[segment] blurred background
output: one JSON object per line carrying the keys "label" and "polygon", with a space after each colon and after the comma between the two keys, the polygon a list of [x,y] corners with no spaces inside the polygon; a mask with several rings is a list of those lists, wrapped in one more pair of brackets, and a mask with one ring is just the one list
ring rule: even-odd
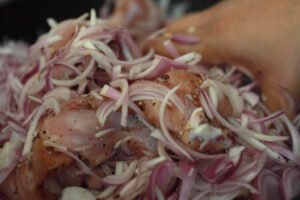
{"label": "blurred background", "polygon": [[[93,8],[99,10],[100,7],[106,0],[0,0],[0,44],[5,40],[11,39],[18,40],[24,40],[30,43],[34,42],[39,34],[46,32],[49,28],[46,22],[47,17],[51,17],[58,21],[60,21],[64,19],[77,17]],[[171,0],[172,4],[186,2],[190,5],[188,9],[190,11],[202,10],[218,2],[218,0]]]}

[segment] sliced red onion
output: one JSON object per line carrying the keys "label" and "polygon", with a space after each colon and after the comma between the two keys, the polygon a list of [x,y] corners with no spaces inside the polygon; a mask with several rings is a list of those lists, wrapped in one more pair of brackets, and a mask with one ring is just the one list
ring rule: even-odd
{"label": "sliced red onion", "polygon": [[299,114],[294,118],[293,123],[294,123],[296,128],[300,131],[300,114]]}
{"label": "sliced red onion", "polygon": [[60,87],[56,88],[50,91],[43,96],[42,100],[45,100],[49,98],[54,98],[58,100],[61,100],[66,101],[70,100],[71,96],[72,93],[70,89],[66,87]]}
{"label": "sliced red onion", "polygon": [[26,136],[26,140],[24,146],[22,154],[25,155],[26,155],[31,151],[33,139],[37,136],[37,131],[36,129],[39,121],[42,116],[45,112],[45,111],[49,110],[49,109],[53,111],[56,116],[60,111],[60,106],[58,102],[53,98],[49,98],[45,100],[38,109],[34,116],[30,125]]}
{"label": "sliced red onion", "polygon": [[25,101],[27,97],[27,95],[34,94],[38,93],[39,92],[44,88],[45,84],[45,80],[37,74],[36,74],[33,76],[26,82],[20,95],[19,104],[19,106],[18,104],[20,110],[21,110],[25,109],[23,108]]}
{"label": "sliced red onion", "polygon": [[247,101],[253,108],[256,104],[257,106],[257,104],[259,101],[260,100],[258,95],[252,92],[243,92],[241,95],[244,100]]}
{"label": "sliced red onion", "polygon": [[252,158],[254,158],[252,162],[248,164],[241,163],[242,166],[240,167],[239,168],[231,178],[228,179],[230,180],[248,183],[252,181],[263,168],[266,162],[266,154],[264,153],[259,153],[258,157],[257,155]]}
{"label": "sliced red onion", "polygon": [[[118,100],[121,94],[120,92],[113,88],[107,85],[105,85],[101,91],[101,95],[102,95],[115,100]],[[135,103],[129,100],[128,105],[132,110],[136,112],[139,116],[143,118],[144,116],[143,112],[140,109]]]}
{"label": "sliced red onion", "polygon": [[182,171],[183,172],[182,177],[182,181],[179,193],[179,197],[178,200],[185,200],[190,198],[192,192],[193,186],[195,183],[196,175],[196,171],[193,164],[191,163],[184,162],[180,162],[179,165],[179,167]]}
{"label": "sliced red onion", "polygon": [[126,69],[128,70],[131,69],[132,66],[145,63],[150,61],[150,60],[154,55],[154,50],[150,50],[145,56],[135,59],[131,61],[115,60],[110,60],[111,63],[112,61],[112,63],[117,65],[121,65]]}
{"label": "sliced red onion", "polygon": [[177,34],[173,34],[171,38],[172,41],[178,43],[178,44],[189,45],[194,45],[200,42],[200,38],[196,36],[190,35]]}
{"label": "sliced red onion", "polygon": [[132,161],[129,165],[127,169],[120,175],[111,175],[103,178],[102,181],[107,184],[112,185],[118,185],[123,184],[129,180],[135,173],[135,172],[137,165],[137,161]]}
{"label": "sliced red onion", "polygon": [[271,171],[267,169],[263,169],[259,174],[255,180],[254,179],[254,184],[257,188],[259,192],[259,194],[255,194],[253,195],[253,199],[258,200],[265,200],[272,199],[281,200],[280,189],[280,178],[278,175]]}
{"label": "sliced red onion", "polygon": [[83,47],[88,48],[93,50],[97,50],[101,51],[104,55],[111,59],[117,59],[117,57],[113,51],[108,45],[101,41],[93,40],[80,40],[82,41],[78,42],[76,46],[85,46]]}
{"label": "sliced red onion", "polygon": [[259,193],[256,188],[249,183],[247,183],[236,181],[226,181],[226,182],[220,185],[216,185],[216,187],[214,189],[214,193],[219,194],[230,193],[238,189],[243,188],[247,189],[248,190],[253,194],[259,194]]}
{"label": "sliced red onion", "polygon": [[264,144],[252,137],[247,137],[250,136],[250,135],[241,133],[242,130],[232,125],[219,114],[217,110],[213,107],[212,103],[207,94],[205,91],[201,91],[204,96],[204,98],[209,107],[210,112],[212,113],[221,124],[234,132],[245,142],[249,144],[256,149],[260,151],[264,151],[275,161],[279,163],[285,164],[286,162],[284,158],[277,153],[271,150],[264,145]]}
{"label": "sliced red onion", "polygon": [[[160,100],[162,101],[166,94],[170,92],[170,89],[160,84],[150,81],[140,81],[134,83],[130,85],[129,92],[129,98],[133,100],[133,101],[146,100]],[[185,107],[183,103],[179,97],[175,94],[174,94],[170,96],[170,101],[178,108],[180,112],[184,113],[185,109]]]}
{"label": "sliced red onion", "polygon": [[293,153],[298,156],[300,156],[300,134],[299,132],[288,118],[285,114],[284,116],[281,116],[280,119],[284,122],[287,127],[289,131],[289,133],[291,136],[292,145]]}
{"label": "sliced red onion", "polygon": [[126,50],[123,48],[127,48],[130,53],[132,54],[131,58],[138,58],[142,56],[142,53],[140,48],[136,44],[133,40],[128,30],[123,29],[122,32],[121,37],[122,35],[121,42],[123,49],[124,52]]}
{"label": "sliced red onion", "polygon": [[249,124],[262,123],[271,122],[275,120],[284,114],[284,111],[278,111],[276,112],[271,114],[265,117],[258,119],[249,121]]}
{"label": "sliced red onion", "polygon": [[[145,68],[147,69],[141,68],[138,67],[140,66],[136,66],[132,67],[129,73],[129,78],[133,80],[140,79],[153,79],[167,72],[172,66],[170,62],[162,57],[156,57],[153,61],[150,67]],[[141,71],[144,70],[146,71]]]}
{"label": "sliced red onion", "polygon": [[267,146],[272,150],[277,152],[282,155],[288,159],[289,159],[299,166],[300,166],[300,156],[298,155],[296,155],[288,149],[279,145],[271,143],[268,143]]}
{"label": "sliced red onion", "polygon": [[82,40],[87,38],[92,39],[96,39],[100,40],[106,38],[110,38],[111,41],[115,36],[117,32],[114,30],[110,28],[108,28],[108,26],[104,24],[100,24],[102,25],[96,25],[85,29],[81,29],[77,35],[72,42],[72,46],[76,46],[77,43]]}
{"label": "sliced red onion", "polygon": [[35,115],[35,114],[37,111],[39,107],[37,107],[29,114],[31,115],[26,116],[28,115],[24,115],[27,117],[22,124],[24,126],[26,126],[32,119]]}
{"label": "sliced red onion", "polygon": [[[232,80],[232,83],[235,79],[235,76],[233,75],[236,70],[236,67],[234,66],[230,67],[225,73],[225,74],[218,79],[217,80],[224,83],[228,83],[229,81],[229,84]],[[238,79],[240,78],[239,76]]]}
{"label": "sliced red onion", "polygon": [[127,122],[126,121],[128,113],[128,82],[124,79],[118,79],[110,83],[113,87],[117,87],[121,88],[122,92],[123,93],[121,93],[110,87],[106,85],[104,86],[101,92],[101,95],[109,97],[113,99],[116,99],[116,104],[115,102],[114,109],[115,111],[121,107],[122,107],[121,126],[126,127]]}
{"label": "sliced red onion", "polygon": [[52,44],[61,40],[62,38],[63,40],[62,36],[58,35],[54,35],[54,36],[49,37],[38,42],[29,48],[29,57],[34,57],[34,56],[37,52],[41,50],[41,48],[46,47]]}
{"label": "sliced red onion", "polygon": [[176,177],[175,172],[176,167],[174,163],[172,162],[167,161],[159,165],[153,170],[149,180],[149,183],[147,189],[147,193],[146,195],[148,200],[155,200],[156,198],[155,192],[155,188],[158,187],[165,197],[168,197],[172,191],[169,191],[173,189],[172,186],[174,183],[174,178]]}
{"label": "sliced red onion", "polygon": [[[245,134],[250,137],[252,137],[261,141],[276,142],[281,141],[285,141],[289,139],[289,137],[287,136],[268,135],[262,133],[256,132],[246,128],[244,123],[242,119],[241,125],[238,124],[236,120],[232,119],[229,119],[229,120],[233,126],[234,126],[236,130],[234,131],[241,130],[238,132],[243,132]],[[232,130],[234,130],[233,128]]]}
{"label": "sliced red onion", "polygon": [[216,91],[218,98],[224,98],[223,94],[224,95],[228,98],[233,111],[233,116],[240,116],[244,108],[244,102],[239,93],[237,89],[230,85],[221,83],[221,82],[216,81],[212,80],[207,79],[209,80],[205,80],[201,85],[201,88],[208,88],[213,87]]}
{"label": "sliced red onion", "polygon": [[244,149],[244,147],[233,147],[235,148],[231,148],[227,156],[221,159],[219,159],[214,161],[209,165],[205,168],[200,171],[201,174],[204,179],[211,183],[221,183],[225,181],[226,179],[230,178],[240,165],[242,157],[242,153]]}
{"label": "sliced red onion", "polygon": [[172,42],[169,40],[167,40],[163,42],[163,44],[166,49],[170,55],[174,58],[180,57],[179,56],[179,54],[176,49]]}
{"label": "sliced red onion", "polygon": [[179,57],[178,57],[173,61],[180,63],[192,65],[195,65],[199,63],[202,57],[201,55],[195,52],[192,52],[188,53]]}
{"label": "sliced red onion", "polygon": [[61,80],[53,79],[52,77],[51,81],[54,85],[70,87],[74,86],[78,84],[83,80],[90,74],[93,69],[95,64],[95,60],[93,59],[92,59],[87,67],[84,72],[83,72],[75,78],[70,80]]}
{"label": "sliced red onion", "polygon": [[114,110],[114,103],[116,102],[112,101],[105,101],[107,102],[103,102],[99,107],[96,113],[96,115],[101,126],[104,126],[106,121],[108,117]]}
{"label": "sliced red onion", "polygon": [[[115,104],[115,110],[117,110],[122,104],[122,102],[124,102],[128,96],[129,85],[127,80],[123,79],[118,79],[116,80],[111,82],[110,85],[115,88],[116,87],[121,88],[121,94],[118,98]],[[102,95],[102,92],[101,93]]]}
{"label": "sliced red onion", "polygon": [[23,75],[21,79],[21,83],[23,83],[23,84],[27,82],[33,75],[37,73],[39,69],[39,65],[37,64],[36,64],[30,68],[32,69],[30,70],[25,74]]}
{"label": "sliced red onion", "polygon": [[159,120],[161,129],[164,136],[167,140],[176,150],[179,155],[182,155],[187,158],[191,160],[193,160],[193,159],[188,152],[177,143],[170,134],[164,122],[164,116],[167,104],[172,94],[173,95],[179,87],[178,85],[177,87],[175,87],[168,93],[166,95],[164,99],[161,104],[159,112]]}
{"label": "sliced red onion", "polygon": [[225,154],[207,154],[201,153],[197,151],[196,151],[179,141],[177,141],[179,145],[181,145],[191,156],[195,158],[195,160],[199,160],[197,159],[204,160],[211,160],[224,158],[227,155]]}
{"label": "sliced red onion", "polygon": [[191,199],[193,200],[201,200],[212,191],[211,189],[209,190],[207,190],[197,194],[196,196]]}
{"label": "sliced red onion", "polygon": [[251,91],[252,90],[257,86],[259,85],[259,84],[258,80],[256,80],[254,81],[249,84],[245,86],[241,87],[238,89],[240,93],[247,92]]}
{"label": "sliced red onion", "polygon": [[122,66],[121,65],[117,65],[112,68],[111,78],[112,80],[116,80],[121,74],[122,70]]}
{"label": "sliced red onion", "polygon": [[295,197],[300,194],[300,172],[299,168],[296,168],[290,167],[285,169],[284,169],[281,180],[280,184],[281,190],[283,197],[285,200],[289,200]]}

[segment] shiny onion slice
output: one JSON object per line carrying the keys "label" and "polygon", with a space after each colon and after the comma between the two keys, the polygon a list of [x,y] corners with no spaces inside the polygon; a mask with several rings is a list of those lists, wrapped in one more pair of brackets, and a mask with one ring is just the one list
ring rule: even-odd
{"label": "shiny onion slice", "polygon": [[295,197],[300,194],[300,172],[299,168],[294,167],[291,167],[284,169],[281,179],[280,186],[283,198],[286,200],[291,199]]}
{"label": "shiny onion slice", "polygon": [[161,194],[165,197],[167,197],[171,195],[175,186],[176,186],[175,164],[171,162],[165,162],[155,167],[150,177],[147,192],[147,199],[152,200],[158,199],[157,198],[158,192],[155,192],[159,190]]}
{"label": "shiny onion slice", "polygon": [[171,38],[172,41],[178,43],[178,44],[191,45],[197,44],[200,40],[200,38],[196,36],[190,35],[177,34],[173,34]]}
{"label": "shiny onion slice", "polygon": [[243,153],[245,147],[240,146],[242,147],[234,147],[230,149],[227,156],[223,158],[214,161],[209,165],[200,171],[201,176],[206,180],[211,183],[221,183],[232,176],[239,166],[241,162]]}
{"label": "shiny onion slice", "polygon": [[271,199],[280,200],[282,199],[280,192],[280,177],[276,174],[270,170],[266,169],[263,169],[258,175],[254,181],[254,185],[257,187],[259,194],[257,194],[253,195],[253,199],[258,200],[267,200]]}

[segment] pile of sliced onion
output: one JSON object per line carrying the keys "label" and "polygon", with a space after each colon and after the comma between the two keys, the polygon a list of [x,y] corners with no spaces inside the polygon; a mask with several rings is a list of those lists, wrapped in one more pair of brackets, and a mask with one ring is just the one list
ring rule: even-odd
{"label": "pile of sliced onion", "polygon": [[[0,49],[0,97],[0,144],[0,183],[4,182],[22,160],[30,159],[33,144],[36,138],[41,138],[40,124],[61,116],[68,109],[72,115],[83,117],[86,110],[94,115],[96,123],[95,132],[85,134],[82,129],[91,130],[84,124],[90,119],[76,120],[80,123],[71,127],[81,134],[66,134],[60,139],[43,141],[44,145],[73,159],[83,175],[101,183],[101,188],[69,186],[63,189],[61,199],[148,199],[152,200],[171,199],[230,199],[237,198],[246,193],[246,197],[265,200],[270,198],[291,199],[300,192],[300,136],[299,132],[300,122],[299,115],[291,121],[282,111],[272,113],[266,108],[261,95],[254,90],[261,85],[257,80],[246,84],[243,79],[249,75],[231,66],[222,68],[218,66],[211,68],[201,65],[201,55],[195,52],[182,55],[176,50],[178,46],[198,45],[202,40],[194,35],[173,34],[163,44],[172,58],[167,58],[149,51],[145,56],[131,35],[140,36],[135,27],[156,26],[157,22],[150,20],[145,24],[139,22],[129,30],[109,27],[109,20],[98,19],[93,9],[88,20],[87,15],[60,23],[50,20],[51,30],[30,47],[19,43],[9,43]],[[199,77],[199,84],[195,90],[193,106],[189,101],[189,94],[181,95],[182,79],[175,88],[155,80],[170,70],[185,70]],[[183,132],[175,133],[168,129],[165,118],[170,105],[187,119],[185,128],[197,132],[189,132],[189,140],[196,143],[196,147],[181,140]],[[110,151],[104,161],[94,166],[79,155],[97,145],[110,145]],[[157,113],[159,128],[148,119],[143,107],[145,101],[159,102],[160,108],[152,111]],[[211,139],[212,144],[226,146],[219,151],[202,152],[203,138],[195,136],[203,134]],[[218,137],[230,137],[230,144],[213,136],[213,131],[207,131],[212,127],[216,127]],[[157,12],[150,1],[145,0],[145,4],[151,8],[146,19],[153,17]],[[133,0],[132,9],[137,12],[141,2]],[[73,148],[64,141],[74,141],[80,148]],[[223,106],[231,110],[231,114],[222,112]],[[84,146],[79,144],[84,141],[90,141]],[[69,169],[66,165],[62,172]],[[131,17],[126,15],[125,21]],[[164,33],[161,31],[153,35]]]}

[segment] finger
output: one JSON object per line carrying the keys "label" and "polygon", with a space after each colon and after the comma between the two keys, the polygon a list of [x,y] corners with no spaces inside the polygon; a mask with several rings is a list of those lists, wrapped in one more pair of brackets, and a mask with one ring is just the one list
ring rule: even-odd
{"label": "finger", "polygon": [[[211,22],[202,18],[202,14],[195,14],[197,15],[192,15],[185,19],[178,22],[174,22],[172,25],[167,27],[165,32],[160,36],[156,38],[151,39],[144,43],[144,49],[148,50],[153,48],[158,54],[170,57],[170,53],[164,44],[166,41],[170,40],[179,54],[182,55],[194,51],[202,54],[203,59],[202,62],[209,64],[217,64],[222,62],[222,43],[224,43],[218,33],[219,32],[218,28],[214,22]],[[186,36],[193,36],[199,38],[199,42],[192,44],[188,44],[180,43],[172,41],[172,37],[179,34]],[[202,21],[201,28],[192,25],[189,21],[198,21],[201,19]],[[190,26],[185,25],[190,23]]]}
{"label": "finger", "polygon": [[167,25],[165,32],[158,37],[153,38],[148,40],[143,44],[144,50],[154,49],[157,53],[166,56],[171,56],[164,44],[165,41],[172,39],[173,35],[178,34],[189,35],[197,37],[200,39],[198,43],[192,44],[180,44],[172,42],[179,54],[184,54],[193,51],[195,51],[202,54],[203,59],[202,62],[208,64],[218,64],[223,62],[229,52],[224,50],[224,46],[226,43],[220,33],[224,32],[223,28],[222,23],[219,23],[220,19],[223,15],[230,7],[229,1],[224,1],[207,10],[202,12],[188,15],[181,19],[175,21]]}

